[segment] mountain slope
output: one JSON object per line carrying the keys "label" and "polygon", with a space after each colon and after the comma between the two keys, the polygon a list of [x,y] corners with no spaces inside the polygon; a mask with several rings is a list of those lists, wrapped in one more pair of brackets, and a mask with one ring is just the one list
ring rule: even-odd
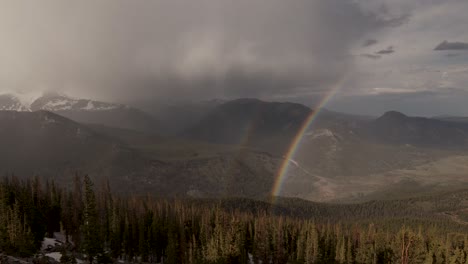
{"label": "mountain slope", "polygon": [[295,171],[289,171],[285,181],[282,194],[286,196],[291,196],[314,200],[331,200],[338,199],[342,201],[371,199],[375,197],[396,198],[430,193],[439,190],[449,190],[468,185],[468,180],[464,174],[466,160],[468,156],[467,142],[468,136],[465,124],[435,120],[417,117],[410,117],[397,112],[389,112],[374,120],[365,120],[343,126],[343,122],[337,122],[342,126],[327,122],[314,127],[305,134],[294,157],[295,164],[289,167],[298,166],[308,172],[309,176],[295,175]]}
{"label": "mountain slope", "polygon": [[146,112],[151,114],[157,118],[161,123],[161,131],[169,135],[177,135],[199,122],[204,116],[218,106],[226,102],[225,100],[217,99],[213,100],[195,101],[166,102],[164,101],[155,102],[153,98],[150,102],[135,102],[134,105],[136,105]]}
{"label": "mountain slope", "polygon": [[[312,110],[300,104],[265,102],[255,99],[239,99],[230,101],[215,108],[211,111],[198,123],[185,131],[183,135],[188,138],[215,143],[229,144],[260,147],[273,153],[281,153],[285,151],[285,148],[300,128],[304,121]],[[272,141],[274,141],[275,145],[271,145]]]}
{"label": "mountain slope", "polygon": [[144,165],[144,160],[140,159],[137,153],[128,148],[124,145],[109,138],[96,133],[87,127],[55,114],[44,111],[30,112],[0,111],[0,144],[2,148],[0,152],[0,163],[1,173],[13,173],[23,177],[27,176],[36,175],[47,177],[55,177],[60,183],[70,183],[70,177],[76,173],[85,173],[99,178],[112,177],[114,185],[121,184],[123,179],[130,174],[138,174],[137,168]]}
{"label": "mountain slope", "polygon": [[[285,177],[281,195],[316,200],[346,199],[350,197],[360,196],[405,187],[405,195],[439,189],[445,190],[466,184],[467,180],[463,180],[458,174],[451,173],[447,166],[438,166],[439,162],[447,160],[444,164],[468,154],[466,147],[468,137],[466,125],[424,118],[412,117],[396,112],[389,112],[378,118],[360,117],[322,110],[302,137]],[[304,106],[287,103],[272,103],[251,99],[241,99],[232,101],[217,107],[200,122],[185,132],[189,137],[204,141],[253,147],[269,152],[278,157],[284,155],[304,121],[314,111]],[[421,178],[421,169],[435,168],[426,173]],[[403,192],[393,192],[397,196]],[[441,186],[445,180],[446,187]]]}
{"label": "mountain slope", "polygon": [[136,131],[93,125],[92,129],[127,145],[142,155],[146,159],[151,161],[151,170],[143,179],[138,179],[139,190],[148,191],[161,195],[170,195],[200,197],[227,197],[231,196],[242,197],[264,198],[269,196],[281,159],[265,152],[250,148],[237,146],[214,144],[184,139],[162,137],[158,135],[148,134]]}
{"label": "mountain slope", "polygon": [[204,197],[239,196],[261,198],[268,196],[273,183],[278,160],[268,154],[248,149],[234,149],[229,146],[207,145],[200,143],[164,138],[135,131],[98,126],[89,127],[75,122],[56,114],[45,111],[30,112],[0,111],[0,174],[12,173],[21,177],[36,175],[48,178],[53,178],[60,184],[69,185],[73,182],[72,177],[77,173],[91,175],[99,185],[105,178],[109,178],[112,188],[119,192],[149,193],[160,196],[191,196]]}
{"label": "mountain slope", "polygon": [[402,145],[407,144],[425,147],[444,148],[468,148],[468,124],[464,123],[444,121],[434,119],[418,117],[410,117],[398,112],[391,111],[386,113],[382,116],[369,124],[365,133],[367,137],[384,143]]}

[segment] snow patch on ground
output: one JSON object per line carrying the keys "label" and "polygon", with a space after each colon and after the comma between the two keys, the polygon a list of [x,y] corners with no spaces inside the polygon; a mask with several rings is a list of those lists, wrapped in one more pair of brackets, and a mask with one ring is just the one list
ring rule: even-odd
{"label": "snow patch on ground", "polygon": [[254,264],[255,262],[254,263],[254,258],[252,254],[250,253],[248,253],[249,263],[250,264]]}
{"label": "snow patch on ground", "polygon": [[300,167],[299,166],[298,162],[292,159],[289,159],[289,161],[295,165],[296,167]]}
{"label": "snow patch on ground", "polygon": [[60,262],[60,257],[61,259],[62,255],[60,252],[53,252],[45,254],[45,256],[50,257],[57,261],[58,262]]}
{"label": "snow patch on ground", "polygon": [[321,137],[335,137],[334,133],[328,129],[322,129],[320,130],[308,132],[305,135],[311,138],[311,139],[315,139]]}
{"label": "snow patch on ground", "polygon": [[52,248],[56,246],[61,245],[61,242],[58,241],[54,238],[44,238],[43,242],[42,243],[41,250],[43,251],[49,249],[47,248]]}

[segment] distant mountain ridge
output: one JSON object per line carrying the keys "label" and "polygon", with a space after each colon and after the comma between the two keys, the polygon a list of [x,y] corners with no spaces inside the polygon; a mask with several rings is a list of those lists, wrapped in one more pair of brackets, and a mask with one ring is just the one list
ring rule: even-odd
{"label": "distant mountain ridge", "polygon": [[[316,111],[300,104],[285,102],[267,102],[256,99],[245,98],[230,101],[213,108],[197,123],[185,130],[182,136],[192,139],[221,144],[238,144],[256,147],[279,154],[284,152],[290,145],[293,139],[299,132],[307,118]],[[428,147],[448,149],[468,149],[468,123],[420,117],[411,117],[397,111],[389,111],[377,118],[363,117],[343,114],[321,109],[319,114],[313,119],[313,124],[309,124],[306,134],[310,134],[317,130],[326,129],[341,137],[350,140],[361,140],[390,145],[411,145],[419,147]]]}
{"label": "distant mountain ridge", "polygon": [[433,119],[445,121],[456,122],[464,123],[468,123],[468,117],[464,116],[455,116],[446,115],[442,116],[437,116],[430,118]]}
{"label": "distant mountain ridge", "polygon": [[79,99],[70,97],[62,94],[56,93],[47,93],[42,96],[38,98],[31,104],[30,108],[32,111],[45,110],[54,112],[57,111],[64,111],[68,110],[75,111],[105,111],[122,108],[129,108],[129,106],[118,104],[113,103],[109,103],[98,101],[86,99]]}
{"label": "distant mountain ridge", "polygon": [[101,124],[121,128],[133,129],[141,131],[153,131],[160,127],[156,119],[150,115],[138,109],[126,105],[99,101],[87,99],[80,99],[53,92],[48,92],[39,97],[34,99],[27,103],[23,102],[18,95],[10,94],[0,95],[0,110],[5,110],[27,112],[45,110],[64,116],[81,123],[90,123]]}
{"label": "distant mountain ridge", "polygon": [[366,127],[365,136],[388,144],[406,144],[429,147],[456,148],[468,148],[468,123],[458,122],[454,122],[446,120],[440,120],[431,118],[417,117],[413,117],[407,116],[402,113],[395,111],[389,111],[384,114],[372,122]]}
{"label": "distant mountain ridge", "polygon": [[197,123],[208,113],[218,106],[227,102],[227,100],[219,99],[212,99],[214,100],[195,101],[197,102],[190,101],[186,101],[174,103],[165,103],[161,102],[157,103],[152,103],[150,107],[146,106],[144,104],[136,104],[142,106],[144,110],[153,115],[164,124],[162,129],[163,129],[165,133],[175,135],[182,133],[186,129]]}
{"label": "distant mountain ridge", "polygon": [[312,110],[304,105],[293,103],[265,102],[257,99],[246,98],[229,101],[214,108],[196,124],[184,131],[183,136],[187,137],[191,139],[224,144],[239,144],[249,146],[262,147],[277,153],[281,153],[295,135],[307,117],[311,114]]}

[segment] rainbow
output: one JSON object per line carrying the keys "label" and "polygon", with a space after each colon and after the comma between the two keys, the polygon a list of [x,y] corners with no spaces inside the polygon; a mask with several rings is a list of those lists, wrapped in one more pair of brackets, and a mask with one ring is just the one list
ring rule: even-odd
{"label": "rainbow", "polygon": [[292,159],[295,155],[303,137],[305,133],[317,118],[324,107],[338,91],[339,91],[346,79],[346,75],[344,75],[328,92],[321,100],[319,103],[302,124],[298,132],[293,139],[291,144],[288,149],[280,165],[276,175],[275,180],[273,187],[271,191],[272,202],[274,203],[277,196],[279,196],[282,186],[287,175],[288,169]]}

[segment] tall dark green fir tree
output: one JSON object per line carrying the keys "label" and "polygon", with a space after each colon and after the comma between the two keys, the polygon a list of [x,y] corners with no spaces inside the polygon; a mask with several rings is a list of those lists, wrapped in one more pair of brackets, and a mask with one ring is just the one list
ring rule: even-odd
{"label": "tall dark green fir tree", "polygon": [[89,263],[92,263],[95,257],[100,253],[102,253],[102,242],[100,238],[99,226],[99,222],[97,210],[96,197],[93,188],[93,183],[87,174],[84,178],[85,191],[84,196],[84,219],[83,223],[84,239],[83,248],[88,257]]}

